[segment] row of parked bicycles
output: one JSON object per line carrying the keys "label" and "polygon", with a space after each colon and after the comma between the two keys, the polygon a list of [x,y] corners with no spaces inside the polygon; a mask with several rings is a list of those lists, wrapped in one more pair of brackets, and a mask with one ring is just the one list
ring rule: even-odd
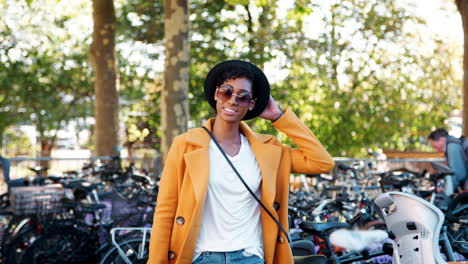
{"label": "row of parked bicycles", "polygon": [[[429,172],[424,170],[415,172],[403,169],[382,172],[375,169],[375,162],[338,163],[333,174],[299,175],[303,183],[300,187],[292,186],[289,201],[289,215],[291,246],[295,263],[399,263],[424,264],[462,261],[468,259],[468,192],[447,196],[442,192],[444,182],[452,173],[448,168],[438,163],[432,163],[433,169]],[[89,164],[79,171],[70,172],[62,177],[39,177],[9,183],[9,192],[0,197],[0,221],[1,263],[146,263],[148,256],[148,245],[158,187],[157,181],[146,173],[137,171],[134,165],[122,167],[117,157],[105,165]]]}
{"label": "row of parked bicycles", "polygon": [[[0,263],[101,263],[119,263],[117,242],[131,245],[140,244],[145,235],[144,228],[150,228],[158,189],[156,182],[146,173],[136,170],[133,163],[126,167],[122,167],[120,157],[114,157],[111,161],[103,165],[91,163],[86,165],[79,171],[70,171],[59,177],[41,175],[45,168],[30,168],[37,176],[7,181],[8,191],[0,197]],[[132,258],[129,251],[126,256]]]}
{"label": "row of parked bicycles", "polygon": [[370,163],[360,161],[350,164],[337,164],[335,175],[302,175],[304,186],[289,195],[290,228],[293,240],[292,247],[295,263],[443,263],[468,260],[468,204],[468,193],[458,193],[452,196],[446,196],[443,191],[443,184],[453,173],[445,166],[439,163],[433,162],[431,172],[400,169],[383,172],[376,171]]}

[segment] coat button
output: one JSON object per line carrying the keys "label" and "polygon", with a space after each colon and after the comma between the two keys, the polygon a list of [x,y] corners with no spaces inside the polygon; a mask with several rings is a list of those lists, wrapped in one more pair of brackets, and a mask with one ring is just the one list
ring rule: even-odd
{"label": "coat button", "polygon": [[185,219],[182,217],[180,216],[176,218],[176,223],[179,225],[183,225],[185,223]]}
{"label": "coat button", "polygon": [[280,208],[280,203],[275,201],[273,204],[273,207],[277,212]]}
{"label": "coat button", "polygon": [[279,243],[284,243],[284,238],[280,235],[279,235],[277,240],[278,240]]}
{"label": "coat button", "polygon": [[176,255],[173,251],[169,251],[168,254],[168,259],[171,260],[175,259]]}

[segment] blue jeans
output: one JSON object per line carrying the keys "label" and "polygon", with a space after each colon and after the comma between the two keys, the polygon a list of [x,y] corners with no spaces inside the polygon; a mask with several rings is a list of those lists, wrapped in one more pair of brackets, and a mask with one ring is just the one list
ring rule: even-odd
{"label": "blue jeans", "polygon": [[192,264],[264,264],[264,260],[257,255],[253,255],[242,250],[230,252],[204,252],[199,256],[195,260]]}

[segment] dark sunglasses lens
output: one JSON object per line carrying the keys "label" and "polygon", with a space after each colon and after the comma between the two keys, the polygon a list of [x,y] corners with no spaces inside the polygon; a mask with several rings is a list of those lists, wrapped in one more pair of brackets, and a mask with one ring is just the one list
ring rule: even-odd
{"label": "dark sunglasses lens", "polygon": [[244,95],[240,94],[242,95],[239,95],[237,99],[237,104],[238,102],[239,106],[245,107],[249,107],[251,99],[251,97],[250,96],[245,94]]}
{"label": "dark sunglasses lens", "polygon": [[218,91],[220,98],[224,101],[229,101],[232,96],[232,90],[229,88],[227,88],[223,87],[218,90]]}

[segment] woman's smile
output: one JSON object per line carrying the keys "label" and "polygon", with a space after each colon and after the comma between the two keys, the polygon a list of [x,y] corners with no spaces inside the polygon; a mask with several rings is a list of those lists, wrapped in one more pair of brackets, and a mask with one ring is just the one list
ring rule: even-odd
{"label": "woman's smile", "polygon": [[237,113],[237,110],[225,107],[223,109],[225,113],[230,115],[233,114]]}

